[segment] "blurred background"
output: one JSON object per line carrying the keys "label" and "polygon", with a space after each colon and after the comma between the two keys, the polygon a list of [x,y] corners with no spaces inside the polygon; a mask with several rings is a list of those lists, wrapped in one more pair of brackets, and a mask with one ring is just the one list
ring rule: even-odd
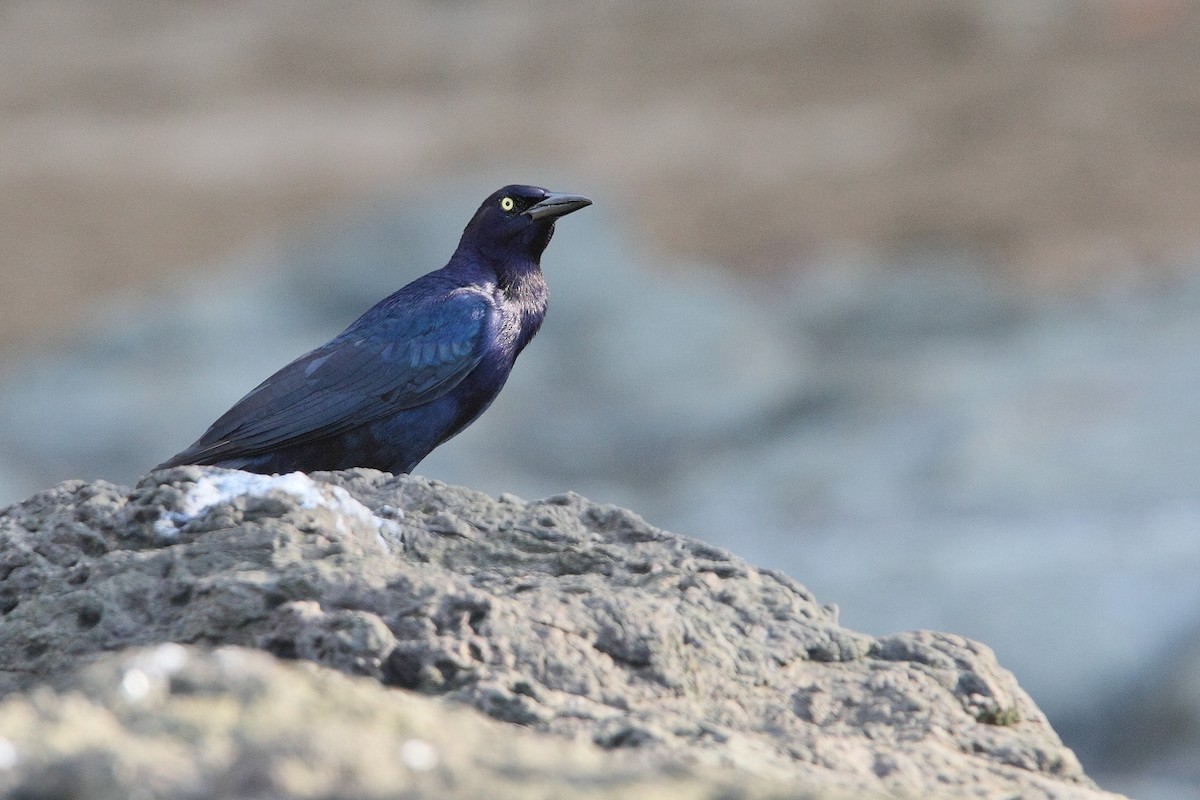
{"label": "blurred background", "polygon": [[333,335],[373,302],[447,259],[476,204],[504,182],[529,182],[592,196],[596,206],[562,221],[543,262],[553,293],[549,318],[490,413],[418,468],[429,477],[533,498],[565,490],[632,507],[655,524],[717,543],[758,564],[783,569],[841,608],[843,624],[875,633],[924,628],[956,632],[992,645],[1103,787],[1148,799],[1200,795],[1200,3],[1165,0],[760,0],[738,3],[623,0],[396,2],[8,0],[0,6],[0,505],[73,477],[127,483],[195,439],[212,420],[275,368]]}

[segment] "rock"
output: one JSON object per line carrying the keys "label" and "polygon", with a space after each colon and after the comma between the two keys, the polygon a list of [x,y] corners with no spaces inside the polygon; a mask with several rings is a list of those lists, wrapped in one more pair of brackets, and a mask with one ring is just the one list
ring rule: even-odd
{"label": "rock", "polygon": [[[323,687],[344,687],[369,709],[413,699],[380,685],[442,697],[536,732],[554,747],[591,742],[582,760],[604,761],[595,749],[631,751],[656,774],[681,761],[700,771],[720,769],[821,794],[1052,798],[1113,797],[1095,788],[1040,711],[986,647],[952,635],[924,632],[875,638],[840,627],[834,607],[818,604],[804,587],[780,573],[755,568],[725,551],[651,526],[630,511],[567,494],[532,502],[367,470],[271,477],[187,466],[151,475],[132,490],[101,482],[66,482],[0,514],[0,690],[15,695],[0,710],[0,720],[23,719],[24,740],[9,738],[18,782],[58,766],[90,791],[131,773],[112,752],[146,737],[161,741],[181,766],[162,780],[184,788],[237,780],[229,748],[254,750],[234,712],[216,718],[212,740],[185,726],[147,727],[118,692],[153,694],[168,715],[189,714],[187,695],[213,693],[250,721],[257,703],[284,705],[294,692],[298,711],[278,725],[262,717],[264,753],[278,752],[281,796],[304,796],[304,758],[285,755],[297,728],[325,737],[349,725]],[[198,670],[197,680],[172,677],[171,667],[130,667],[148,655],[105,656],[109,651],[165,644],[256,647],[285,659],[302,659],[367,680],[351,684],[318,672],[276,667],[238,651],[155,650]],[[70,753],[38,745],[28,768],[20,755],[31,742],[48,741],[61,709],[75,704],[99,733]],[[482,721],[462,722],[463,770],[472,768],[506,733],[476,734]],[[455,717],[446,740],[396,724],[389,748],[415,737],[442,753],[464,717]],[[363,760],[349,743],[312,766],[317,771]],[[528,767],[551,782],[571,771],[569,755]],[[244,688],[276,682],[297,687],[277,695]],[[709,796],[681,777],[681,796]],[[752,780],[731,796],[760,796]]]}
{"label": "rock", "polygon": [[353,798],[429,797],[454,799],[551,797],[610,798],[649,796],[685,800],[712,798],[803,798],[815,795],[763,778],[736,779],[719,771],[618,753],[490,721],[471,711],[309,665],[285,664],[261,652],[231,646],[211,650],[167,644],[102,657],[64,682],[64,692],[43,690],[0,703],[0,791],[7,797],[120,799],[132,797],[196,798],[212,797]]}

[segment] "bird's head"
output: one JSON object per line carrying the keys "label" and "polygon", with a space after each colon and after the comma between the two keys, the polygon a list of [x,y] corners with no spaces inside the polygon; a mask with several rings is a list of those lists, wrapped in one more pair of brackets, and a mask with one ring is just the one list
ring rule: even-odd
{"label": "bird's head", "polygon": [[524,185],[510,185],[497,190],[483,202],[464,230],[462,244],[471,244],[484,253],[498,248],[538,261],[553,234],[555,219],[592,204],[591,200],[582,196],[552,192],[539,187]]}

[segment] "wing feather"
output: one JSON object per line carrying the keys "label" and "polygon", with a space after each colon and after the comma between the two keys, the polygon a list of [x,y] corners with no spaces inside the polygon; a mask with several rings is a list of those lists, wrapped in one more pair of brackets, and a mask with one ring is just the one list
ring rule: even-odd
{"label": "wing feather", "polygon": [[489,330],[495,323],[495,303],[483,292],[461,290],[402,311],[393,308],[373,309],[333,340],[285,366],[237,402],[197,442],[162,466],[203,463],[254,455],[343,433],[399,410],[424,404],[450,391],[468,375],[482,359]]}

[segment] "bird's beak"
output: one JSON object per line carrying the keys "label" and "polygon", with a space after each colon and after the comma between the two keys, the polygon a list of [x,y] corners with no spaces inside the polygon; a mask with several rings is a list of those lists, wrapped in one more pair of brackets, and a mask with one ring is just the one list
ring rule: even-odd
{"label": "bird's beak", "polygon": [[591,200],[582,196],[558,193],[551,193],[523,213],[535,221],[556,218],[568,214],[592,204]]}

